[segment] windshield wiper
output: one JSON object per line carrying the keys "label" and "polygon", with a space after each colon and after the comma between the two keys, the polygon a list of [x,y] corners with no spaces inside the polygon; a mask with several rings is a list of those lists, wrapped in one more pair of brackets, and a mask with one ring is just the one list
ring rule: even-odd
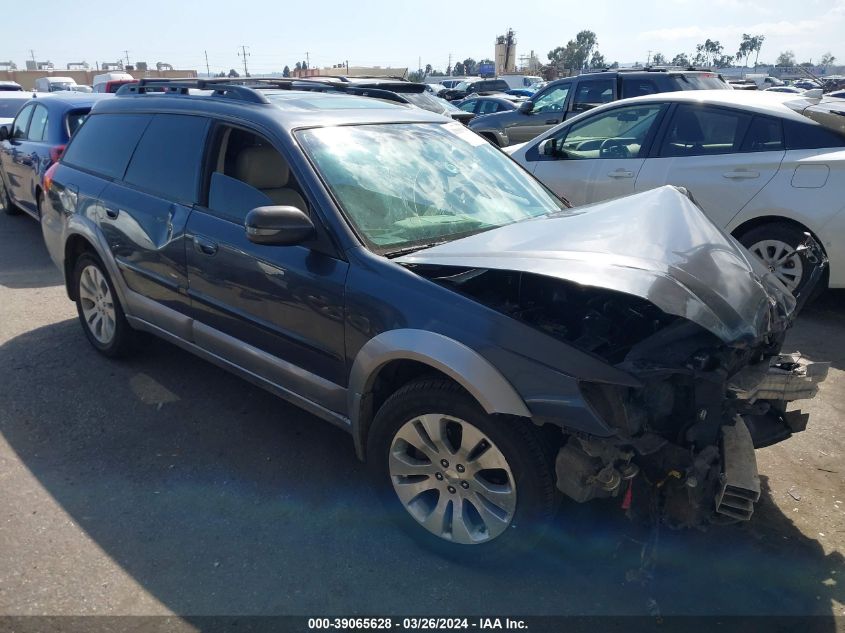
{"label": "windshield wiper", "polygon": [[412,253],[416,251],[429,248],[447,243],[450,240],[441,240],[434,242],[406,247],[385,253],[384,256],[388,258],[393,258]]}

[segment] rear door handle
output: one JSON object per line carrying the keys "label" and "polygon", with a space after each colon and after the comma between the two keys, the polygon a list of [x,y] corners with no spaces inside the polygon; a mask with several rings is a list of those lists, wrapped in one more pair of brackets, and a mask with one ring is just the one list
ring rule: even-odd
{"label": "rear door handle", "polygon": [[609,172],[607,175],[612,178],[633,178],[634,175],[632,171],[626,170],[621,168],[614,171]]}
{"label": "rear door handle", "polygon": [[723,173],[723,177],[730,179],[749,179],[758,178],[760,175],[760,173],[756,171],[744,170],[737,170],[735,171],[727,172]]}
{"label": "rear door handle", "polygon": [[193,241],[195,250],[199,253],[212,256],[215,255],[218,249],[218,245],[214,242],[210,240],[196,236],[194,236]]}

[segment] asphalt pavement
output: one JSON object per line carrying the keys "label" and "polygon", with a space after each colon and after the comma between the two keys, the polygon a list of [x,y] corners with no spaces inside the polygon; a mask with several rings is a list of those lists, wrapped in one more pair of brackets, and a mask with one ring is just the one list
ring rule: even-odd
{"label": "asphalt pavement", "polygon": [[638,566],[640,535],[623,519],[618,500],[583,505],[565,503],[552,535],[528,558],[498,565],[458,564],[428,552],[397,530],[376,501],[348,434],[173,346],[150,337],[137,357],[117,363],[97,355],[84,338],[60,276],[45,252],[38,224],[27,216],[0,217],[0,615],[215,615],[426,614],[449,615],[631,614],[736,615],[814,616],[832,632],[845,614],[845,444],[845,291],[829,292],[808,309],[790,334],[787,348],[834,364],[818,398],[806,407],[812,414],[808,430],[781,444],[757,452],[764,493],[751,523],[706,531],[662,532],[653,582],[636,582],[629,572]]}

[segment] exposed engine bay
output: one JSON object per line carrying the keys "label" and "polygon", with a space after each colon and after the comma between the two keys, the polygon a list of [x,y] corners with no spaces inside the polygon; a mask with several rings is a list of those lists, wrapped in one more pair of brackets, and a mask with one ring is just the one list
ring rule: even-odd
{"label": "exposed engine bay", "polygon": [[613,290],[582,285],[563,279],[510,270],[417,264],[413,271],[630,373],[642,383],[640,388],[580,381],[581,392],[593,411],[617,432],[612,438],[601,438],[567,430],[563,421],[563,440],[556,459],[557,488],[579,503],[603,497],[619,497],[633,519],[658,519],[674,527],[702,527],[709,524],[750,519],[761,492],[754,450],[779,442],[806,428],[807,416],[786,407],[792,401],[813,397],[827,374],[828,363],[814,363],[796,354],[780,354],[786,327],[775,329],[754,342],[726,343],[712,332],[682,317],[668,314],[646,299]]}

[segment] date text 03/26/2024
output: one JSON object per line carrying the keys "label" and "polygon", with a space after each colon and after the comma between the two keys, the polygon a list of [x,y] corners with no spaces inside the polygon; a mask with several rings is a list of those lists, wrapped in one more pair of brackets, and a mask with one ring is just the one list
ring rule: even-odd
{"label": "date text 03/26/2024", "polygon": [[399,619],[387,618],[308,618],[308,630],[387,630],[391,629],[414,630],[527,630],[528,626],[523,620],[517,619],[492,617],[468,618],[458,618],[412,617]]}

